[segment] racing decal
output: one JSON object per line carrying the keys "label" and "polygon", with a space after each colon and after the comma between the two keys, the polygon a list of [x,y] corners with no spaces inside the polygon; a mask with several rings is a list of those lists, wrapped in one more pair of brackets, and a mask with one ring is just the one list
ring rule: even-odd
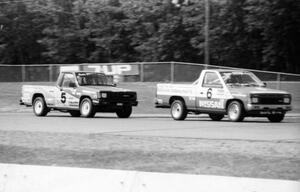
{"label": "racing decal", "polygon": [[61,102],[64,103],[66,102],[66,94],[67,93],[63,92],[61,94]]}
{"label": "racing decal", "polygon": [[190,96],[188,97],[190,101],[195,101],[196,99],[196,97],[192,96]]}
{"label": "racing decal", "polygon": [[207,91],[207,98],[210,99],[212,98],[212,88],[209,88]]}
{"label": "racing decal", "polygon": [[77,101],[69,101],[69,105],[72,106],[76,106],[80,103]]}
{"label": "racing decal", "polygon": [[[227,99],[232,98],[232,97],[229,91],[223,90],[225,89],[213,88],[215,89],[210,88],[208,88],[212,90],[207,90],[208,97],[207,97],[208,99],[212,98],[218,98]],[[211,92],[211,97],[209,98],[210,94],[209,96],[210,93],[208,92]]]}
{"label": "racing decal", "polygon": [[76,94],[76,91],[72,90],[65,89],[62,93],[61,91],[60,98],[60,102],[66,106],[78,106],[79,104],[79,97],[81,97]]}
{"label": "racing decal", "polygon": [[169,84],[158,84],[157,87],[157,95],[175,95],[173,94],[184,96],[188,96],[194,97],[195,95],[193,91],[194,90],[194,86],[182,85],[176,85],[176,86]]}
{"label": "racing decal", "polygon": [[199,100],[199,107],[204,108],[212,108],[223,109],[224,107],[224,100],[222,99],[218,100]]}

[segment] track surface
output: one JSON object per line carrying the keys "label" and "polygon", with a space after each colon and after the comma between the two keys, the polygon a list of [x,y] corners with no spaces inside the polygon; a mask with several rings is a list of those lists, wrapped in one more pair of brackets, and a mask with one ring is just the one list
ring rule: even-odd
{"label": "track surface", "polygon": [[138,136],[180,137],[189,138],[239,140],[268,141],[300,141],[300,117],[286,117],[282,123],[271,123],[265,118],[247,118],[242,122],[230,122],[227,118],[218,122],[211,121],[207,116],[195,116],[188,118],[184,121],[174,121],[166,114],[162,116],[140,115],[133,115],[128,119],[119,119],[113,114],[97,114],[95,118],[86,119],[84,118],[74,118],[69,116],[69,114],[51,112],[45,117],[37,117],[30,113],[0,113],[0,130],[7,131],[51,132],[69,133],[98,134],[119,135]]}

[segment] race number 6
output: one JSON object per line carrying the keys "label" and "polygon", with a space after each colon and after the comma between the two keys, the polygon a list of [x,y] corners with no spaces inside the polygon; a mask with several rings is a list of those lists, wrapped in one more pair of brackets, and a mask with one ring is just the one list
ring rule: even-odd
{"label": "race number 6", "polygon": [[207,98],[210,99],[212,98],[212,88],[209,88],[207,91]]}
{"label": "race number 6", "polygon": [[66,102],[66,94],[67,93],[63,92],[61,94],[61,102],[64,103]]}

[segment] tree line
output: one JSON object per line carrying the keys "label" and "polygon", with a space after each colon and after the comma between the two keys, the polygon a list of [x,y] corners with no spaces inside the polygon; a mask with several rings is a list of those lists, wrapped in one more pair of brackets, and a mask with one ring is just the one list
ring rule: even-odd
{"label": "tree line", "polygon": [[[193,0],[177,1],[176,6],[173,0],[38,0],[0,0],[0,63],[9,64],[36,64],[59,63],[90,63],[113,62],[174,61],[200,63],[204,62],[204,29],[205,13],[204,0]],[[210,63],[216,65],[267,70],[300,73],[300,67],[298,63],[300,59],[300,3],[296,0],[209,0],[210,12],[209,42],[210,46]]]}

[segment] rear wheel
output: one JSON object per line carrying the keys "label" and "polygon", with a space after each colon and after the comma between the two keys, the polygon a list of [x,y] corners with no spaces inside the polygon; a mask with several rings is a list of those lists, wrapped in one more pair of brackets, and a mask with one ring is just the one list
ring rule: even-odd
{"label": "rear wheel", "polygon": [[38,116],[46,116],[49,111],[48,107],[46,105],[45,101],[43,97],[37,97],[34,99],[33,106],[33,110],[35,115]]}
{"label": "rear wheel", "polygon": [[132,112],[132,106],[123,106],[122,108],[117,110],[116,113],[119,118],[126,118],[130,117],[130,116]]}
{"label": "rear wheel", "polygon": [[88,118],[90,118],[95,116],[95,112],[94,107],[92,103],[91,99],[87,98],[85,98],[81,101],[80,106],[80,112],[81,116]]}
{"label": "rear wheel", "polygon": [[174,120],[183,120],[187,117],[187,113],[188,113],[185,105],[183,101],[179,100],[176,100],[172,102],[171,109],[171,115]]}
{"label": "rear wheel", "polygon": [[275,115],[271,115],[266,118],[268,118],[270,122],[281,122],[284,118],[285,114],[273,114]]}
{"label": "rear wheel", "polygon": [[70,115],[73,117],[79,117],[81,115],[80,111],[75,110],[73,111],[69,111]]}
{"label": "rear wheel", "polygon": [[219,121],[223,119],[224,115],[222,114],[209,114],[209,117],[214,121]]}
{"label": "rear wheel", "polygon": [[244,117],[244,111],[243,106],[240,102],[236,101],[232,101],[228,106],[227,111],[228,116],[230,120],[234,122],[238,122],[243,121]]}

